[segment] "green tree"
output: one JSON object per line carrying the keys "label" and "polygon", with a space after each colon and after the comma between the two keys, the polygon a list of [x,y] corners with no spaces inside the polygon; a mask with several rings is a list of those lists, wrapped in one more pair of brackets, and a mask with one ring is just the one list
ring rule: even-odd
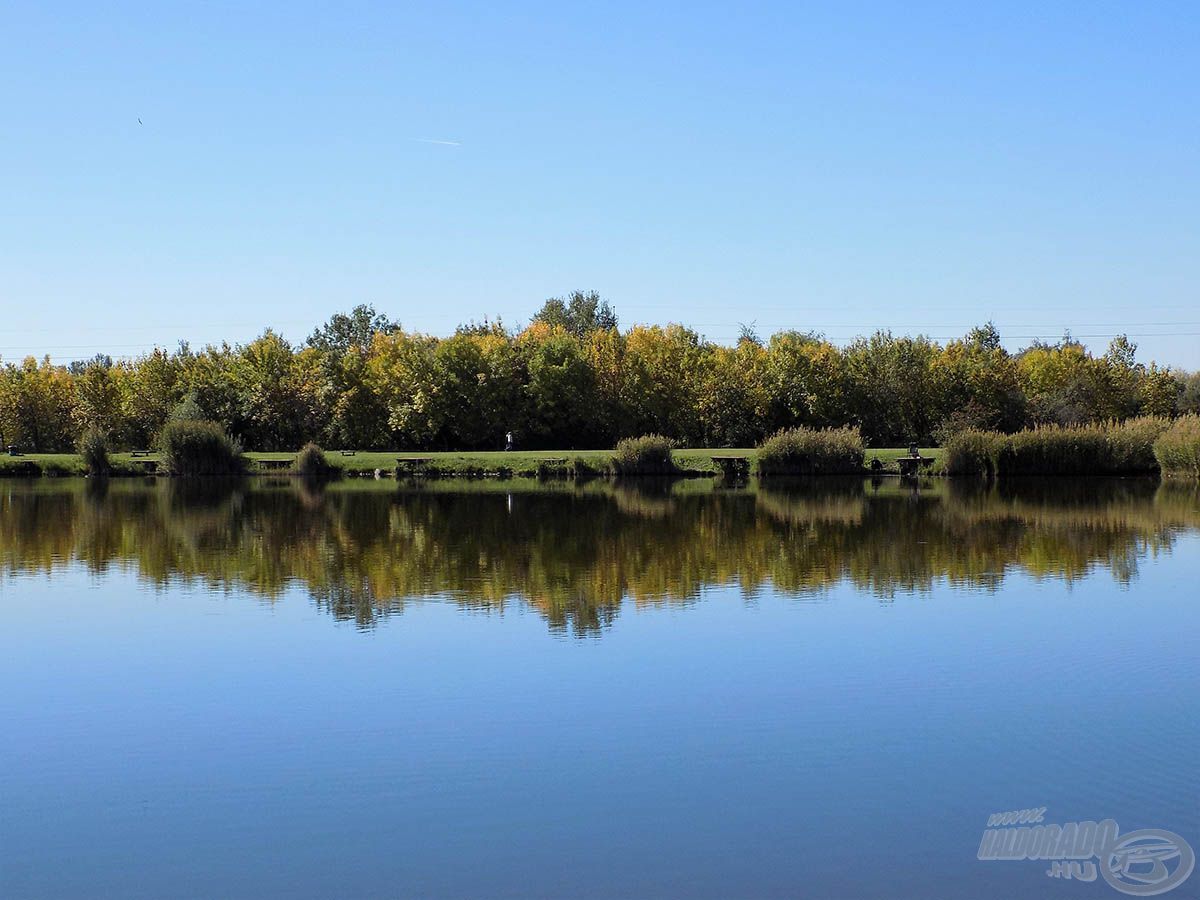
{"label": "green tree", "polygon": [[317,399],[319,387],[319,355],[314,351],[303,351],[297,354],[285,339],[268,329],[262,336],[239,350],[234,370],[247,444],[259,449],[295,449],[323,430],[322,408]]}
{"label": "green tree", "polygon": [[523,432],[526,437],[547,445],[563,447],[588,446],[597,437],[591,415],[595,400],[595,377],[579,339],[561,328],[538,324],[530,327],[521,336],[521,350],[528,377],[526,385],[526,424]]}
{"label": "green tree", "polygon": [[121,391],[110,360],[95,360],[85,365],[74,377],[76,401],[74,412],[74,429],[79,433],[93,430],[110,440],[120,441],[124,436],[124,424],[121,405]]}
{"label": "green tree", "polygon": [[376,334],[368,361],[367,370],[368,385],[387,411],[387,423],[397,446],[421,448],[431,446],[443,430],[442,409],[439,403],[435,353],[438,341],[433,337],[398,331],[389,335]]}
{"label": "green tree", "polygon": [[185,386],[182,379],[182,366],[180,358],[162,349],[156,349],[152,353],[121,367],[122,409],[127,427],[127,438],[132,445],[146,448],[152,444],[172,410],[182,397]]}
{"label": "green tree", "polygon": [[354,351],[363,356],[368,352],[376,334],[391,334],[399,330],[399,326],[384,315],[377,313],[371,304],[359,304],[348,314],[336,314],[325,324],[314,331],[307,340],[308,346],[324,354],[339,355]]}
{"label": "green tree", "polygon": [[601,299],[598,293],[594,291],[585,292],[576,290],[571,292],[566,298],[549,298],[533,318],[533,322],[562,328],[576,337],[582,338],[594,331],[614,329],[618,327],[617,315],[609,303]]}
{"label": "green tree", "polygon": [[4,442],[37,452],[66,452],[73,449],[75,436],[74,418],[75,384],[63,367],[53,365],[46,356],[40,364],[32,357],[27,357],[20,366],[7,365],[0,380],[0,437]]}
{"label": "green tree", "polygon": [[666,326],[635,326],[626,335],[623,369],[622,404],[627,419],[621,423],[621,436],[633,436],[658,432],[679,442],[699,442],[702,433],[697,406],[697,394],[703,371],[703,360],[707,351],[697,333],[681,325],[673,324]]}

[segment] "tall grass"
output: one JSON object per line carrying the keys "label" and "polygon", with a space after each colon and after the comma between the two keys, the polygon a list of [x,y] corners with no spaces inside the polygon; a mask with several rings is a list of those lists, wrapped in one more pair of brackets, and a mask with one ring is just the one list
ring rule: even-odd
{"label": "tall grass", "polygon": [[88,428],[81,435],[77,445],[77,451],[81,457],[88,474],[94,476],[104,476],[110,474],[111,466],[108,454],[108,442],[103,432],[95,428]]}
{"label": "tall grass", "polygon": [[1154,444],[1154,453],[1163,474],[1170,476],[1189,476],[1193,478],[1200,478],[1200,415],[1190,414],[1179,418],[1157,438]]}
{"label": "tall grass", "polygon": [[309,442],[298,452],[294,465],[295,472],[305,480],[311,482],[318,482],[332,480],[341,474],[341,470],[329,462],[320,446],[313,442]]}
{"label": "tall grass", "polygon": [[160,465],[168,474],[184,476],[213,475],[235,475],[244,473],[245,463],[240,443],[228,435],[218,423],[200,420],[168,421],[159,436]]}
{"label": "tall grass", "polygon": [[1160,467],[1155,454],[1155,442],[1170,424],[1166,419],[1144,417],[1120,423],[1113,422],[1074,426],[1044,426],[1007,435],[996,432],[964,431],[949,439],[944,450],[944,471],[951,475],[1132,475],[1153,473]]}
{"label": "tall grass", "polygon": [[676,472],[677,468],[672,457],[673,442],[664,436],[656,434],[649,434],[634,438],[625,438],[616,445],[610,464],[614,475],[668,475]]}
{"label": "tall grass", "polygon": [[1050,426],[1024,431],[1008,436],[1000,452],[998,472],[1003,475],[1127,475],[1153,473],[1159,468],[1153,452],[1154,441],[1169,424],[1164,419],[1142,418],[1120,423],[1109,423],[1062,427]]}
{"label": "tall grass", "polygon": [[952,476],[973,475],[992,477],[996,474],[999,454],[1005,439],[1004,435],[996,432],[973,430],[965,430],[953,435],[944,442],[942,468],[945,473]]}
{"label": "tall grass", "polygon": [[784,475],[837,474],[862,473],[866,450],[858,427],[818,429],[798,428],[781,430],[770,437],[756,450],[759,476]]}

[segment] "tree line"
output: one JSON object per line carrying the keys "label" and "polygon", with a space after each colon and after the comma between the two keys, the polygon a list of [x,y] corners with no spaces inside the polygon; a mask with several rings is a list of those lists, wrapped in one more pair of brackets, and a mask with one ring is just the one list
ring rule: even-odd
{"label": "tree line", "polygon": [[510,430],[526,448],[607,448],[623,437],[657,432],[689,446],[753,446],[780,428],[857,425],[873,447],[936,443],[965,427],[1009,432],[1043,423],[1074,424],[1200,411],[1200,375],[1140,363],[1133,342],[1118,336],[1100,356],[1069,337],[1010,353],[990,323],[946,343],[881,331],[839,347],[815,332],[781,331],[764,340],[747,328],[734,347],[713,343],[685,325],[619,327],[615,311],[594,293],[547,301],[526,327],[512,330],[500,322],[468,323],[446,338],[409,331],[365,304],[332,318],[298,346],[271,330],[246,344],[158,350],[125,362],[103,356],[62,366],[32,357],[0,367],[0,443],[38,452],[68,451],[87,429],[100,429],[115,447],[150,447],[169,419],[208,419],[219,423],[251,450],[293,450],[311,439],[331,448],[499,449]]}

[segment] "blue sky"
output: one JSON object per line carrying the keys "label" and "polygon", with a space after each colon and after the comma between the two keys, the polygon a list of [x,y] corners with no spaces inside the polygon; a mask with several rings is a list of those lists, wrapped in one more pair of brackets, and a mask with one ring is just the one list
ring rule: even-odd
{"label": "blue sky", "polygon": [[946,338],[993,318],[1013,348],[1069,328],[1096,350],[1122,330],[1140,343],[1139,358],[1200,368],[1200,11],[1191,3],[907,4],[218,4],[7,4],[0,8],[0,308],[0,357],[46,352],[65,361],[105,349],[118,356],[178,342],[246,341],[269,325],[298,341],[333,312],[369,301],[408,327],[444,335],[461,321],[491,316],[520,325],[545,298],[577,288],[598,290],[615,304],[623,323],[683,321],[715,340],[731,342],[744,321],[765,334],[784,327],[818,330],[838,342],[879,327]]}

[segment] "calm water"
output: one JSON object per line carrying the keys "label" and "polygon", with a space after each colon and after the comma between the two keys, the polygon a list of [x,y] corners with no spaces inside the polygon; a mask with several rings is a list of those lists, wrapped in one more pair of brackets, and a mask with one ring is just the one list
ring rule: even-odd
{"label": "calm water", "polygon": [[[1044,805],[1047,823],[1114,818],[1123,831],[1168,828],[1200,850],[1200,661],[1200,499],[1195,491],[1133,480],[1046,481],[994,490],[826,482],[722,491],[702,482],[624,487],[438,482],[422,488],[353,481],[315,492],[287,482],[197,488],[175,483],[0,482],[0,897],[690,897],[974,898],[1123,896],[1107,884],[1048,879],[1046,862],[976,859],[989,814]],[[1200,874],[1165,896],[1197,897]]]}

